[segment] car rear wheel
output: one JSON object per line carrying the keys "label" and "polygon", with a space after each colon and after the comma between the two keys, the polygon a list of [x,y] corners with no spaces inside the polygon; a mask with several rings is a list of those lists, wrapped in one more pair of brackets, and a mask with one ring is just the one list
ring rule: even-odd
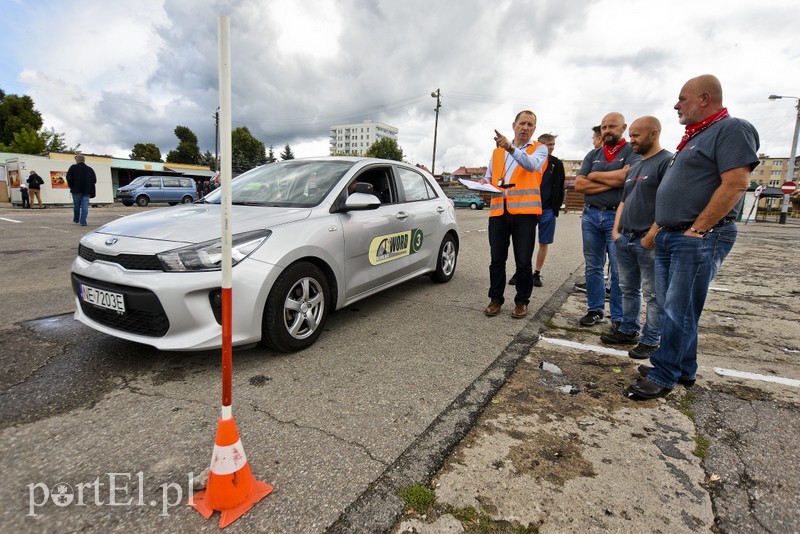
{"label": "car rear wheel", "polygon": [[187,204],[193,202],[193,198],[191,196],[187,195],[183,197],[181,201],[182,204]]}
{"label": "car rear wheel", "polygon": [[278,278],[272,288],[267,300],[262,329],[262,341],[271,348],[281,352],[295,352],[310,347],[322,333],[328,315],[329,293],[328,280],[318,267],[308,262],[299,262],[287,268]]}
{"label": "car rear wheel", "polygon": [[136,202],[138,206],[143,207],[147,206],[149,203],[149,198],[146,196],[142,195],[142,196],[137,197]]}
{"label": "car rear wheel", "polygon": [[458,249],[455,239],[452,235],[448,234],[444,237],[439,250],[436,271],[431,274],[431,278],[434,282],[441,283],[445,283],[451,280],[454,274],[456,268]]}

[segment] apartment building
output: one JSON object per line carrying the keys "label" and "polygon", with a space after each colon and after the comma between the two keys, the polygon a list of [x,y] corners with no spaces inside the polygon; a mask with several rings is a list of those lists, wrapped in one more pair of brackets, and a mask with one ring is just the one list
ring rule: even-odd
{"label": "apartment building", "polygon": [[397,140],[398,129],[385,123],[368,120],[361,123],[336,125],[330,126],[330,151],[331,155],[341,154],[359,156],[363,155],[372,144],[384,138]]}
{"label": "apartment building", "polygon": [[773,158],[768,155],[763,154],[759,154],[760,164],[751,174],[752,179],[758,183],[762,183],[771,187],[779,187],[786,181],[797,181],[798,177],[798,164],[800,160],[796,159],[793,177],[790,178],[787,172],[788,168],[789,158]]}

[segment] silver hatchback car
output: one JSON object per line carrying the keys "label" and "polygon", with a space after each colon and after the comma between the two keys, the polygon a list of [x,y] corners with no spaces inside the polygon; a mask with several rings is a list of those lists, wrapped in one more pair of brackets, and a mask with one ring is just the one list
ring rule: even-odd
{"label": "silver hatchback car", "polygon": [[[394,161],[363,158],[332,157],[290,160],[258,167],[232,181],[233,282],[232,335],[234,346],[260,341],[277,351],[294,352],[311,346],[321,334],[330,312],[420,275],[429,275],[434,282],[448,282],[455,273],[460,238],[452,204],[429,174],[413,166]],[[82,237],[72,269],[72,285],[76,299],[76,319],[98,331],[165,350],[195,350],[221,347],[221,190],[216,190],[199,203],[139,213],[116,220]]]}

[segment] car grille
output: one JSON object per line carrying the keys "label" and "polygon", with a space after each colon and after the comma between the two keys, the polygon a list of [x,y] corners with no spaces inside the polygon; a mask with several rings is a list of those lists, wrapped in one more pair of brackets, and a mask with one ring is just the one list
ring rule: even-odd
{"label": "car grille", "polygon": [[79,245],[78,256],[89,262],[93,262],[97,260],[118,264],[124,268],[130,270],[154,270],[163,271],[161,264],[156,256],[152,255],[123,254],[117,255],[111,255],[98,253],[90,248],[83,245]]}
{"label": "car grille", "polygon": [[126,311],[123,315],[114,311],[97,307],[79,300],[83,313],[92,320],[111,328],[134,334],[151,337],[161,337],[166,334],[170,326],[169,320],[157,296],[152,291],[145,289],[104,282],[72,274],[72,281],[73,290],[76,295],[80,294],[78,284],[83,284],[105,290],[124,294]]}

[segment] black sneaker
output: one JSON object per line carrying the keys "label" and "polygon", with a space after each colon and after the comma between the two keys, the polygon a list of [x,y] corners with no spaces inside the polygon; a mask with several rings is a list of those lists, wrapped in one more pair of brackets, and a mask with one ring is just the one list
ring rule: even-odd
{"label": "black sneaker", "polygon": [[629,357],[635,359],[649,359],[658,348],[658,346],[647,345],[642,343],[640,343],[628,352]]}
{"label": "black sneaker", "polygon": [[573,289],[576,291],[582,292],[586,293],[587,289],[586,288],[586,284],[587,283],[584,282],[580,283],[575,283]]}
{"label": "black sneaker", "polygon": [[615,330],[610,333],[601,336],[600,339],[604,344],[633,344],[637,342],[639,338],[638,333],[624,333],[619,330]]}
{"label": "black sneaker", "polygon": [[542,283],[540,275],[538,272],[534,272],[533,275],[533,286],[538,287],[542,287]]}
{"label": "black sneaker", "polygon": [[515,286],[516,284],[516,273],[509,279],[508,284],[508,285]]}
{"label": "black sneaker", "polygon": [[579,320],[579,324],[583,326],[592,326],[601,322],[604,322],[604,316],[603,312],[597,311],[589,311],[586,315]]}

